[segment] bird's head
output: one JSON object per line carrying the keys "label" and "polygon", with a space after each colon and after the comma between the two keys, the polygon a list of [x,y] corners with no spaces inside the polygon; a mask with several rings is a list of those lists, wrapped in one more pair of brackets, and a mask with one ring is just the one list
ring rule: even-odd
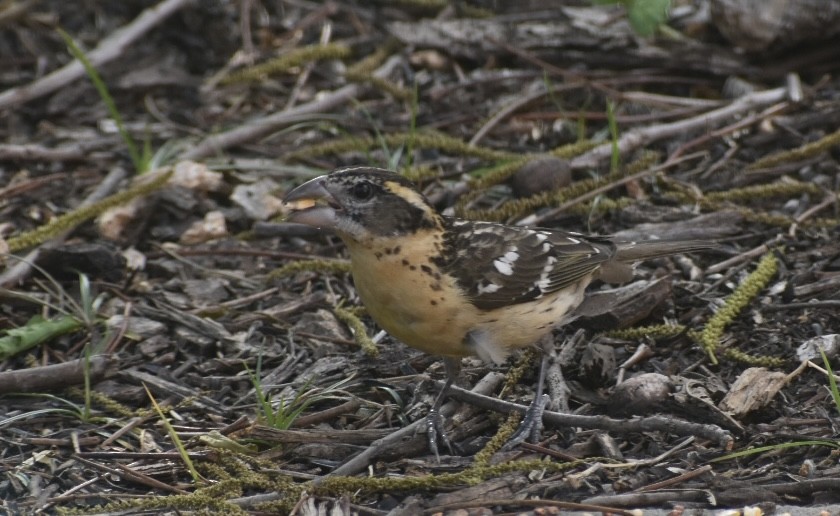
{"label": "bird's head", "polygon": [[340,238],[363,242],[375,238],[404,236],[428,228],[438,227],[441,223],[441,218],[423,195],[417,191],[410,181],[396,173],[387,170],[368,167],[341,168],[329,174],[317,177],[295,188],[285,196],[284,202],[291,205],[293,210],[287,220],[334,231]]}

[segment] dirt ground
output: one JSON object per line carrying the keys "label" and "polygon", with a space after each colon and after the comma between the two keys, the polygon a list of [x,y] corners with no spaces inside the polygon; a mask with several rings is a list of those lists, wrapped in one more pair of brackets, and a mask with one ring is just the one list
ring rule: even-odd
{"label": "dirt ground", "polygon": [[[667,24],[647,37],[635,11],[583,2],[330,2],[249,0],[82,2],[13,0],[0,5],[0,332],[0,514],[248,513],[253,514],[556,514],[574,511],[629,514],[637,508],[699,515],[731,507],[751,515],[800,508],[804,514],[836,514],[840,496],[840,398],[825,364],[840,370],[840,25],[837,0],[788,8],[780,1],[757,17],[734,0],[673,1]],[[501,448],[535,390],[540,355],[529,350],[496,367],[468,357],[443,410],[454,449],[429,452],[424,419],[445,375],[442,362],[383,335],[358,300],[340,239],[284,220],[283,194],[303,181],[347,164],[383,167],[408,175],[444,215],[611,235],[619,239],[692,238],[718,243],[708,251],[641,263],[630,285],[592,285],[600,309],[557,331],[547,383],[551,399],[540,441]],[[92,64],[74,63],[73,49]]]}

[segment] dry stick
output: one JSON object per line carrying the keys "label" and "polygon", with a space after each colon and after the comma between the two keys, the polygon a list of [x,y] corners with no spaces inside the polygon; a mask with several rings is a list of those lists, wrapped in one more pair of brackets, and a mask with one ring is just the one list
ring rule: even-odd
{"label": "dry stick", "polygon": [[[49,498],[43,506],[38,509],[45,512],[46,512],[54,505],[63,501],[74,499],[73,493],[80,490],[84,489],[100,480],[108,474],[106,473],[102,473],[91,478],[72,487],[67,491],[57,496]],[[93,495],[93,493],[88,494],[82,494],[83,497]],[[102,493],[96,493],[96,495],[100,495]]]}
{"label": "dry stick", "polygon": [[77,454],[74,458],[74,460],[98,470],[115,475],[126,480],[132,481],[150,487],[183,495],[190,494],[184,490],[154,479],[142,473],[137,472],[120,464],[116,464],[120,469],[111,468],[107,466],[81,457]]}
{"label": "dry stick", "polygon": [[666,162],[669,162],[679,157],[688,149],[698,146],[718,137],[731,133],[759,122],[785,110],[790,106],[790,102],[784,101],[773,105],[761,112],[750,116],[714,131],[705,134],[685,143],[679,147],[671,154]]}
{"label": "dry stick", "polygon": [[[174,13],[188,5],[196,0],[165,0],[159,4],[143,11],[133,22],[117,30],[101,41],[97,48],[86,55],[91,63],[95,68],[123,55],[126,48]],[[19,87],[6,90],[0,94],[0,109],[6,108],[26,102],[54,92],[67,84],[84,76],[86,72],[82,64],[77,59],[72,62],[29,84]]]}
{"label": "dry stick", "polygon": [[636,492],[646,492],[658,490],[665,488],[669,488],[673,486],[695,478],[712,471],[712,466],[708,464],[669,479],[640,487],[634,490]]}
{"label": "dry stick", "polygon": [[[316,100],[264,117],[253,120],[239,127],[218,135],[210,136],[180,156],[180,159],[187,159],[196,160],[210,156],[230,147],[252,141],[281,127],[293,123],[310,119],[313,114],[328,112],[358,96],[367,89],[365,84],[353,83],[320,97]],[[386,77],[401,61],[401,57],[392,55],[380,68],[375,71],[373,75],[377,77]]]}
{"label": "dry stick", "polygon": [[339,416],[349,413],[354,413],[361,405],[359,398],[353,398],[348,401],[338,406],[315,413],[299,417],[293,421],[291,428],[300,428],[323,422],[329,421]]}
{"label": "dry stick", "polygon": [[[784,99],[787,94],[787,88],[778,88],[743,96],[726,106],[695,117],[676,122],[635,129],[624,133],[618,141],[618,150],[620,154],[626,155],[629,151],[649,144],[654,141],[673,136],[702,130],[711,126],[715,126],[725,120],[749,110],[769,104],[777,103]],[[572,160],[569,165],[575,169],[595,167],[612,155],[613,145],[609,142],[595,148]]]}
{"label": "dry stick", "polygon": [[82,384],[87,373],[93,382],[97,381],[105,377],[107,373],[113,371],[113,367],[116,362],[115,358],[104,355],[98,355],[90,357],[89,369],[85,367],[86,357],[58,364],[28,368],[19,370],[11,370],[0,373],[0,394],[12,392],[37,392],[54,390]]}
{"label": "dry stick", "polygon": [[[484,124],[474,135],[467,144],[473,146],[477,145],[484,136],[503,120],[522,107],[549,94],[549,92],[542,86],[538,91],[517,99],[503,108],[489,119]],[[556,92],[580,87],[585,84],[583,81],[565,84],[561,87],[556,88],[551,92]]]}
{"label": "dry stick", "polygon": [[652,492],[635,492],[610,495],[600,495],[583,499],[581,503],[600,505],[615,507],[641,507],[654,506],[662,504],[672,504],[676,502],[686,503],[692,502],[702,506],[709,503],[709,498],[710,494],[708,489],[696,489],[676,488],[678,489],[656,491]]}
{"label": "dry stick", "polygon": [[766,305],[761,307],[761,310],[770,312],[777,311],[820,308],[836,308],[840,309],[840,300],[824,300],[822,301],[812,301],[789,303],[782,305]]}
{"label": "dry stick", "polygon": [[[637,512],[609,506],[543,499],[494,499],[489,497],[467,502],[457,502],[433,506],[424,510],[423,515],[440,514],[458,514],[459,509],[477,508],[481,509],[492,506],[503,506],[543,508],[551,507],[579,513],[590,513],[614,514],[622,516],[634,516]],[[542,512],[533,511],[532,514],[542,514]]]}
{"label": "dry stick", "polygon": [[[475,146],[491,130],[503,120],[520,108],[549,94],[550,93],[542,87],[540,90],[515,101],[501,109],[498,113],[494,114],[475,134],[468,142],[470,146]],[[622,93],[622,98],[627,99],[634,98],[639,102],[645,101],[662,103],[667,102],[676,103],[681,101],[681,105],[689,106],[692,112],[701,107],[716,107],[720,105],[720,101],[711,101],[696,99],[689,99],[652,94],[645,94],[643,92]],[[551,94],[586,86],[586,81],[568,82],[552,89]]]}
{"label": "dry stick", "polygon": [[831,192],[827,192],[828,196],[820,203],[810,208],[794,219],[796,223],[791,226],[791,231],[794,231],[795,226],[802,223],[815,214],[820,211],[833,204],[837,204],[840,199],[840,196]]}
{"label": "dry stick", "polygon": [[55,186],[56,181],[68,178],[66,173],[57,173],[31,179],[20,183],[11,185],[4,188],[0,188],[0,200],[3,200],[4,198],[17,196],[30,191],[38,189],[45,186]]}
{"label": "dry stick", "polygon": [[118,439],[127,433],[156,416],[150,415],[144,416],[136,416],[131,419],[98,446],[101,449],[106,449]]}
{"label": "dry stick", "polygon": [[741,263],[763,255],[772,250],[774,246],[781,242],[781,236],[778,235],[767,242],[752,249],[744,252],[713,265],[706,268],[706,275],[721,273]]}
{"label": "dry stick", "polygon": [[81,160],[87,157],[90,146],[85,144],[76,144],[52,148],[34,144],[0,144],[0,159],[5,160],[26,160],[55,161],[72,161]]}
{"label": "dry stick", "polygon": [[[543,415],[543,422],[560,427],[575,427],[613,431],[624,434],[631,432],[661,431],[681,436],[697,436],[717,442],[723,448],[728,448],[733,441],[732,434],[716,425],[692,423],[665,416],[657,416],[629,419],[616,419],[605,416],[588,416],[545,411]],[[483,395],[453,386],[450,390],[450,397],[466,402],[484,409],[504,413],[518,412],[523,414],[527,411],[528,407]]]}
{"label": "dry stick", "polygon": [[673,96],[640,91],[629,91],[621,93],[621,100],[647,104],[654,104],[668,107],[672,106],[676,106],[696,108],[715,108],[721,106],[724,101]]}

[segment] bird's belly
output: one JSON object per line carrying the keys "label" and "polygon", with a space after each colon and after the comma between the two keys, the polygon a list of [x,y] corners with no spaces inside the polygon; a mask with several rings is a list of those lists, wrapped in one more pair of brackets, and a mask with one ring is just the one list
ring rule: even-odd
{"label": "bird's belly", "polygon": [[456,287],[452,279],[435,274],[429,266],[424,269],[407,258],[407,266],[398,255],[396,259],[362,260],[353,260],[352,269],[356,289],[368,312],[377,323],[392,336],[410,346],[430,354],[459,357],[474,354],[473,350],[465,344],[465,337],[477,318],[478,311],[471,305],[464,306],[452,297]]}
{"label": "bird's belly", "polygon": [[582,302],[585,290],[585,284],[581,283],[575,289],[565,289],[545,296],[535,301],[511,305],[486,312],[482,318],[482,322],[476,326],[479,331],[489,336],[490,345],[502,346],[509,352],[514,349],[532,345],[558,325],[562,324],[573,310]]}

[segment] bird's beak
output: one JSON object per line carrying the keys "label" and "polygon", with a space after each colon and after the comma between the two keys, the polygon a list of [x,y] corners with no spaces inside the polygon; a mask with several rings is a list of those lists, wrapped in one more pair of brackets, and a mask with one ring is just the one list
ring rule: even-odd
{"label": "bird's beak", "polygon": [[295,188],[286,195],[283,202],[292,210],[286,220],[290,222],[304,224],[321,228],[334,228],[337,220],[337,211],[341,211],[341,207],[325,185],[325,176],[319,176]]}

